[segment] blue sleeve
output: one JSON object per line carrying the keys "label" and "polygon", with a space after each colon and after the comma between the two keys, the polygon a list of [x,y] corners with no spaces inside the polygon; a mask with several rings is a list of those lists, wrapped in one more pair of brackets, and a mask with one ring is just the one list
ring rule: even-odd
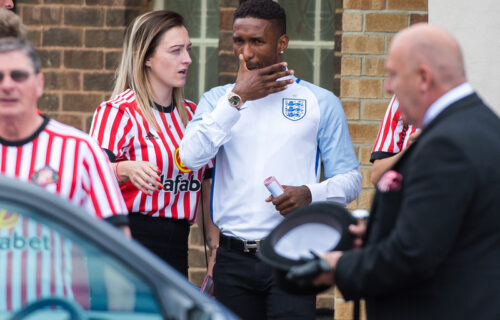
{"label": "blue sleeve", "polygon": [[344,112],[340,100],[331,92],[316,86],[310,85],[309,87],[315,94],[318,100],[320,111],[320,120],[317,137],[319,149],[324,167],[325,176],[328,178],[359,168],[359,164],[357,160],[349,133],[348,127]]}

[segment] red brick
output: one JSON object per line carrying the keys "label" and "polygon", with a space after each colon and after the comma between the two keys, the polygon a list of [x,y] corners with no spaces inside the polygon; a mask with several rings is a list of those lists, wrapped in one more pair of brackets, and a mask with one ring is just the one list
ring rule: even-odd
{"label": "red brick", "polygon": [[366,57],[364,61],[364,70],[363,74],[369,76],[385,76],[386,72],[385,69],[385,59],[383,58],[370,58]]}
{"label": "red brick", "polygon": [[343,8],[346,9],[373,9],[377,10],[384,9],[385,7],[385,0],[344,0],[343,3]]}
{"label": "red brick", "polygon": [[106,15],[106,26],[127,26],[138,16],[143,12],[137,9],[130,9],[111,9],[107,10]]}
{"label": "red brick", "polygon": [[349,131],[351,138],[354,143],[367,143],[372,144],[376,137],[379,128],[379,124],[366,124],[352,123],[348,123]]}
{"label": "red brick", "polygon": [[103,57],[103,53],[99,51],[93,50],[68,50],[64,52],[64,64],[66,68],[83,69],[102,69],[104,64]]}
{"label": "red brick", "polygon": [[354,12],[344,12],[343,16],[342,17],[342,30],[345,31],[362,31],[363,25],[363,17],[362,13]]}
{"label": "red brick", "polygon": [[80,75],[78,72],[44,72],[45,80],[45,88],[49,90],[67,90],[76,91],[81,90],[81,86]]}
{"label": "red brick", "polygon": [[380,98],[382,94],[382,80],[372,79],[341,79],[341,98]]}
{"label": "red brick", "polygon": [[381,121],[383,118],[387,109],[388,103],[389,102],[385,100],[381,101],[377,101],[368,100],[364,101],[363,101],[361,109],[361,119],[366,120],[374,120]]}
{"label": "red brick", "polygon": [[350,101],[342,100],[342,103],[345,115],[347,120],[359,120],[360,116],[360,105],[359,101]]}
{"label": "red brick", "polygon": [[345,55],[347,53],[356,54],[384,54],[384,37],[382,36],[351,35],[344,35],[342,38],[342,51]]}
{"label": "red brick", "polygon": [[59,7],[50,7],[26,6],[22,12],[22,16],[23,22],[27,25],[44,25],[44,27],[48,25],[59,25],[62,19],[61,8]]}
{"label": "red brick", "polygon": [[105,65],[106,69],[111,70],[115,70],[118,68],[121,58],[121,51],[113,51],[109,52],[106,52],[105,57]]}
{"label": "red brick", "polygon": [[59,96],[58,94],[50,93],[44,93],[37,103],[37,107],[43,112],[41,113],[53,112],[57,112],[59,109]]}
{"label": "red brick", "polygon": [[63,114],[57,113],[50,113],[46,115],[50,116],[49,117],[66,124],[76,128],[82,131],[84,131],[84,127],[83,120],[84,116],[80,115]]}
{"label": "red brick", "polygon": [[341,75],[344,76],[359,76],[361,73],[361,58],[355,57],[350,57],[344,56],[341,61]]}
{"label": "red brick", "polygon": [[428,9],[428,1],[426,0],[388,0],[388,6],[387,4],[388,9],[401,10],[414,10],[427,11]]}
{"label": "red brick", "polygon": [[360,147],[359,160],[360,164],[363,165],[371,165],[370,159],[372,148],[374,146],[370,145],[368,146],[364,146]]}
{"label": "red brick", "polygon": [[34,29],[28,27],[28,32],[27,37],[28,39],[36,48],[41,46],[42,44],[42,32],[38,30],[34,30]]}
{"label": "red brick", "polygon": [[102,9],[86,8],[76,8],[68,7],[64,9],[64,21],[65,25],[72,26],[92,26],[94,27],[99,26],[103,26],[104,20],[104,12]]}
{"label": "red brick", "polygon": [[111,91],[113,87],[114,81],[114,73],[98,73],[94,72],[92,73],[88,73],[84,74],[84,78],[83,82],[84,84],[83,89],[86,91]]}
{"label": "red brick", "polygon": [[232,31],[233,19],[234,12],[235,10],[231,8],[232,9],[221,9],[220,12],[219,25],[219,29],[223,31]]}
{"label": "red brick", "polygon": [[408,26],[408,14],[404,13],[367,13],[366,16],[365,27],[365,31],[374,32],[396,32]]}
{"label": "red brick", "polygon": [[87,30],[85,33],[85,45],[90,48],[100,47],[107,48],[120,48],[122,47],[125,28],[121,29],[112,29],[104,31],[102,30]]}
{"label": "red brick", "polygon": [[43,32],[43,36],[42,40],[43,46],[52,46],[75,47],[80,47],[83,42],[82,38],[83,34],[82,30],[75,29],[61,28],[51,28]]}
{"label": "red brick", "polygon": [[65,5],[72,4],[83,4],[83,0],[44,0],[44,3],[47,4],[61,4]]}
{"label": "red brick", "polygon": [[371,208],[374,195],[375,195],[375,191],[374,189],[368,190],[370,189],[363,189],[360,193],[358,197],[358,202],[359,208],[368,210]]}
{"label": "red brick", "polygon": [[98,94],[80,93],[76,94],[73,93],[69,94],[63,94],[63,111],[75,111],[93,113],[95,110],[104,99],[104,94]]}
{"label": "red brick", "polygon": [[410,25],[412,25],[418,23],[427,23],[428,21],[428,14],[411,14],[410,17]]}
{"label": "red brick", "polygon": [[85,0],[86,4],[91,6],[96,5],[100,5],[113,6],[113,7],[117,6],[138,7],[145,7],[147,8],[150,4],[151,0]]}
{"label": "red brick", "polygon": [[238,70],[238,61],[237,59],[232,52],[231,53],[227,53],[219,54],[219,59],[218,64],[219,62],[219,70],[222,72],[232,72],[236,73]]}
{"label": "red brick", "polygon": [[42,68],[57,68],[60,66],[61,62],[61,52],[58,50],[49,50],[37,49],[38,53],[40,57],[42,64]]}

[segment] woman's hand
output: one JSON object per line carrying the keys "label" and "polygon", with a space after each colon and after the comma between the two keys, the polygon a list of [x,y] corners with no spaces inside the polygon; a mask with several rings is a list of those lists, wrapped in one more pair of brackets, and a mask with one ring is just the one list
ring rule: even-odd
{"label": "woman's hand", "polygon": [[154,192],[158,189],[163,189],[164,187],[160,183],[160,179],[159,174],[161,173],[156,165],[152,163],[144,161],[123,161],[112,164],[115,166],[115,172],[120,183],[124,183],[130,181],[134,186],[147,195],[151,196],[152,194],[148,191]]}

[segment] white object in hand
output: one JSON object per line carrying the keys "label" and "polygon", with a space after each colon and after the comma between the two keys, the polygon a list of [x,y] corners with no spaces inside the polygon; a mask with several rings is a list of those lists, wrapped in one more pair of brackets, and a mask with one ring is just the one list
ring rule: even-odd
{"label": "white object in hand", "polygon": [[274,176],[271,176],[266,179],[265,178],[264,184],[267,188],[273,197],[275,197],[275,198],[282,194],[284,191],[283,187],[282,187]]}

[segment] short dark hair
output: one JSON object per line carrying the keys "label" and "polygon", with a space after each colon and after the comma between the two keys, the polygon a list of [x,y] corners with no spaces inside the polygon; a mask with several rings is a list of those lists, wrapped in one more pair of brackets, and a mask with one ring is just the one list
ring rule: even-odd
{"label": "short dark hair", "polygon": [[284,10],[277,2],[270,0],[246,0],[237,8],[234,14],[234,18],[233,22],[239,18],[244,18],[248,17],[268,20],[272,20],[275,24],[280,30],[280,35],[286,34],[286,14]]}
{"label": "short dark hair", "polygon": [[14,51],[20,51],[24,53],[30,60],[33,68],[36,74],[40,73],[41,67],[41,62],[38,54],[34,48],[29,41],[21,39],[9,37],[10,38],[0,38],[0,53],[6,53]]}

